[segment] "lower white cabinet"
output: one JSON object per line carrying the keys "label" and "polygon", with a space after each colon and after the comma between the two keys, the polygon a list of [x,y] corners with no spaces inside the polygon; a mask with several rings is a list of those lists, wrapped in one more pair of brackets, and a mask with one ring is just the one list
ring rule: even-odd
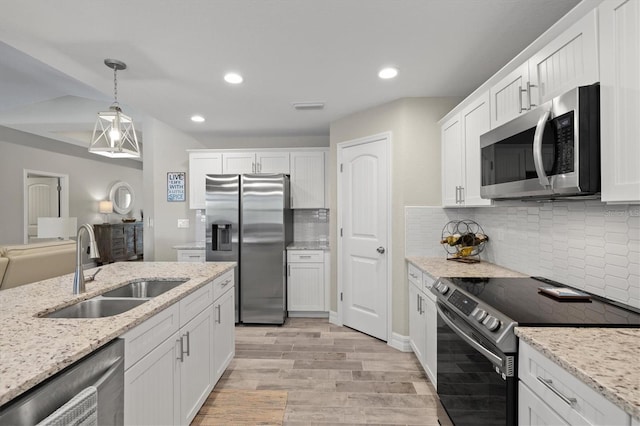
{"label": "lower white cabinet", "polygon": [[430,289],[434,281],[429,275],[421,271],[413,265],[409,263],[408,267],[409,303],[409,330],[410,344],[416,356],[433,385],[437,385],[436,379],[437,365],[437,337],[436,333],[437,321],[437,313],[435,303],[435,296],[431,293]]}
{"label": "lower white cabinet", "polygon": [[124,424],[149,425],[188,425],[195,417],[234,355],[234,291],[232,270],[194,292],[123,335],[125,342],[125,394]]}
{"label": "lower white cabinet", "polygon": [[631,422],[630,415],[598,393],[586,384],[521,340],[519,344],[519,365],[518,372],[519,384],[518,417],[520,425],[605,425],[609,426],[624,425],[628,426]]}
{"label": "lower white cabinet", "polygon": [[235,335],[234,331],[235,325],[235,293],[233,285],[220,297],[214,302],[213,311],[214,318],[213,331],[214,348],[213,355],[214,364],[212,382],[215,385],[229,365],[235,354]]}
{"label": "lower white cabinet", "polygon": [[177,252],[177,262],[196,262],[201,263],[206,262],[206,254],[205,250],[193,249],[178,249]]}
{"label": "lower white cabinet", "polygon": [[288,250],[287,279],[287,307],[288,311],[309,312],[325,312],[328,310],[325,300],[327,286],[325,280],[324,250]]}

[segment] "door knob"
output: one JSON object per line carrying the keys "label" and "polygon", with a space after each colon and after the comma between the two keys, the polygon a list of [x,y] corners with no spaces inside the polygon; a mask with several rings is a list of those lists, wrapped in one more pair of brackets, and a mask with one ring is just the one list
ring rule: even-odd
{"label": "door knob", "polygon": [[382,254],[385,253],[385,248],[381,246],[376,249],[378,253]]}

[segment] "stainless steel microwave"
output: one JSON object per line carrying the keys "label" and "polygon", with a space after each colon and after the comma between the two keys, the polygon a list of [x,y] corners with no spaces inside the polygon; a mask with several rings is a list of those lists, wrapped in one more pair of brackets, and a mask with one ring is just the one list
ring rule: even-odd
{"label": "stainless steel microwave", "polygon": [[600,98],[599,83],[588,86],[577,87],[480,136],[481,158],[481,197],[489,199],[538,198],[549,199],[579,196],[593,196],[600,193]]}

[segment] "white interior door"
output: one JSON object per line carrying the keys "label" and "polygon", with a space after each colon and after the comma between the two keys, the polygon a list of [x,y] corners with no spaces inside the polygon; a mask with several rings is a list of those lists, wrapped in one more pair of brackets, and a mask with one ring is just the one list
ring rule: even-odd
{"label": "white interior door", "polygon": [[341,171],[338,177],[341,224],[342,232],[339,270],[342,300],[342,321],[345,325],[386,341],[388,337],[388,307],[390,301],[388,235],[389,184],[388,137],[384,136],[351,145],[347,143],[340,150],[339,158]]}
{"label": "white interior door", "polygon": [[28,227],[27,231],[29,240],[33,238],[37,237],[37,221],[38,217],[60,217],[60,207],[59,203],[60,199],[59,192],[60,191],[59,178],[55,177],[30,177],[28,179]]}

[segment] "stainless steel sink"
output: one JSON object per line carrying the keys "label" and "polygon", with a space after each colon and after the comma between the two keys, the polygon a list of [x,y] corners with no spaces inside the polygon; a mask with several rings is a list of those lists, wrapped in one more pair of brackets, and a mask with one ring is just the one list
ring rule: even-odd
{"label": "stainless steel sink", "polygon": [[48,318],[98,318],[116,315],[127,311],[148,301],[144,299],[112,299],[94,298],[77,303],[42,316]]}
{"label": "stainless steel sink", "polygon": [[112,298],[148,298],[155,297],[180,285],[188,280],[146,280],[144,281],[140,281],[132,282],[123,286],[102,294],[103,297]]}

